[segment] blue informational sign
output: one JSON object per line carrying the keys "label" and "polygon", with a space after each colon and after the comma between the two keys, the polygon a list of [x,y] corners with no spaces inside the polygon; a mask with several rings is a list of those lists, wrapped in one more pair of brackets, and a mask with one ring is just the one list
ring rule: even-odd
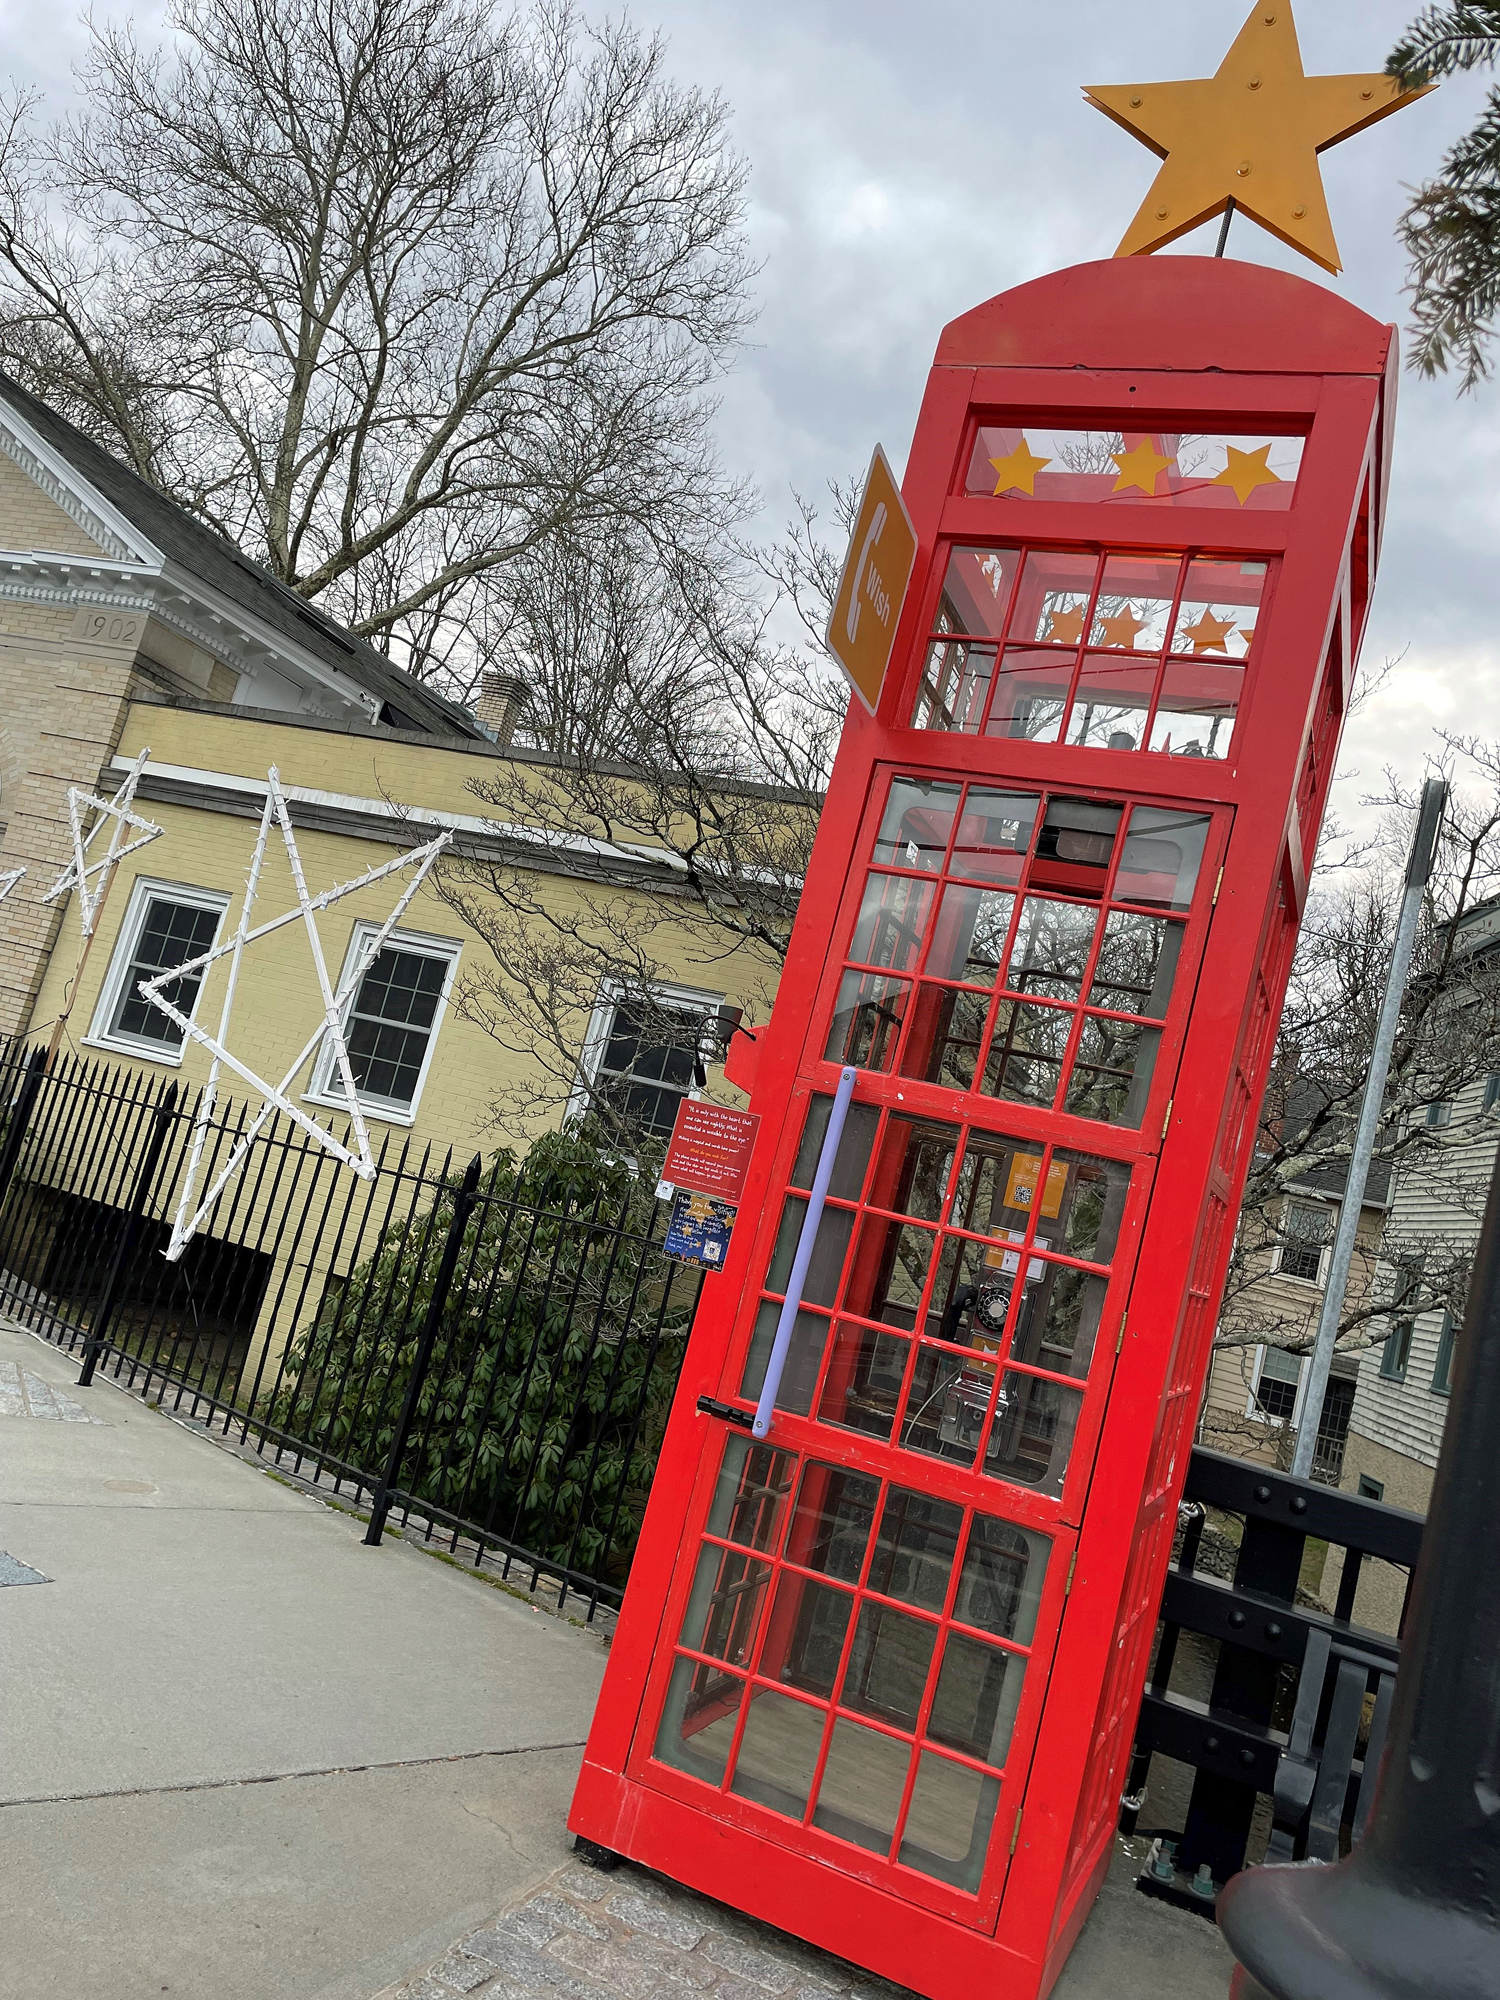
{"label": "blue informational sign", "polygon": [[669,1257],[712,1270],[722,1268],[727,1255],[736,1209],[734,1205],[713,1197],[678,1188],[674,1196],[669,1224],[663,1247]]}

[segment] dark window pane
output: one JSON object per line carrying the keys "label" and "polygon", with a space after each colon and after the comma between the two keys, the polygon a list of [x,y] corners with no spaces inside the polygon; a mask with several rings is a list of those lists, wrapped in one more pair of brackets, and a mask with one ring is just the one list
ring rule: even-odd
{"label": "dark window pane", "polygon": [[[187,962],[212,948],[221,912],[153,897],[149,902],[109,1032],[155,1043],[162,1048],[179,1048],[184,1033],[166,1015],[139,996],[140,983]],[[167,984],[162,995],[188,1017],[192,1015],[202,983],[201,972]]]}
{"label": "dark window pane", "polygon": [[963,1509],[957,1505],[923,1493],[893,1488],[886,1497],[868,1581],[871,1590],[931,1611],[941,1611],[956,1550]]}

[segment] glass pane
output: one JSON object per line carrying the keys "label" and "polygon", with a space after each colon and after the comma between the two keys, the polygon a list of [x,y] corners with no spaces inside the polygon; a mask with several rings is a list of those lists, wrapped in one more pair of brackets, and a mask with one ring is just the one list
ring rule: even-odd
{"label": "glass pane", "polygon": [[[879,1120],[878,1107],[852,1102],[848,1107],[827,1192],[836,1199],[858,1200]],[[833,1099],[816,1095],[809,1103],[802,1138],[790,1178],[792,1186],[810,1190],[827,1128]]]}
{"label": "glass pane", "polygon": [[[854,1211],[825,1206],[822,1212],[802,1290],[803,1303],[831,1306],[835,1299],[854,1220]],[[767,1291],[785,1293],[808,1205],[804,1198],[793,1195],[786,1198],[778,1233],[764,1283]]]}
{"label": "glass pane", "polygon": [[[794,1414],[805,1415],[810,1411],[831,1321],[820,1314],[803,1310],[797,1314],[774,1407]],[[758,1402],[782,1309],[782,1304],[765,1300],[758,1309],[740,1389],[741,1397]]]}
{"label": "glass pane", "polygon": [[788,1538],[785,1560],[850,1583],[859,1580],[879,1489],[877,1478],[814,1462],[806,1466]]}
{"label": "glass pane", "polygon": [[1005,981],[1008,989],[1041,998],[1072,1001],[1078,999],[1097,921],[1095,908],[1030,895],[1024,901]]}
{"label": "glass pane", "polygon": [[[1019,1271],[1020,1252],[995,1244],[948,1236],[944,1240],[929,1310],[927,1333],[947,1342],[994,1352],[1006,1325],[1015,1274]],[[1004,1243],[1021,1242],[1021,1233],[997,1229],[992,1232]]]}
{"label": "glass pane", "polygon": [[1056,797],[1050,800],[1038,838],[1031,873],[1032,884],[1098,900],[1103,895],[1123,808],[1088,800]]}
{"label": "glass pane", "polygon": [[947,1638],[927,1728],[928,1737],[998,1768],[1004,1766],[1024,1677],[1024,1659],[953,1631]]}
{"label": "glass pane", "polygon": [[901,777],[893,780],[871,860],[935,872],[940,869],[960,796],[958,785]]}
{"label": "glass pane", "polygon": [[955,548],[950,554],[935,629],[940,632],[957,632],[979,637],[1000,638],[1003,630],[1019,553],[1014,549]]}
{"label": "glass pane", "polygon": [[881,1854],[888,1852],[894,1833],[912,1752],[909,1744],[840,1716],[835,1723],[812,1823],[848,1841]]}
{"label": "glass pane", "polygon": [[1003,1001],[999,1006],[981,1087],[986,1094],[1004,1099],[1050,1106],[1055,1098],[1065,1046],[1073,1018],[1069,1010],[1022,1006]]}
{"label": "glass pane", "polygon": [[738,1667],[748,1666],[761,1605],[771,1572],[769,1564],[742,1553],[704,1544],[680,1635],[680,1643],[691,1650],[707,1653]]}
{"label": "glass pane", "polygon": [[796,1456],[732,1435],[726,1441],[724,1457],[707,1523],[708,1532],[753,1550],[770,1552],[775,1546],[783,1504],[789,1494]]}
{"label": "glass pane", "polygon": [[1032,833],[1040,801],[1036,795],[971,787],[966,799],[950,865],[951,873],[977,881],[1013,885],[1019,881],[1023,862],[1031,844]]}
{"label": "glass pane", "polygon": [[759,1669],[761,1676],[827,1700],[831,1696],[837,1677],[854,1602],[852,1593],[806,1579],[786,1569],[780,1574]]}
{"label": "glass pane", "polygon": [[[1056,1218],[1060,1226],[1060,1247],[1069,1255],[1099,1263],[1108,1263],[1114,1252],[1130,1180],[1130,1168],[1124,1163],[1065,1148],[1054,1152],[1042,1214]],[[1054,1201],[1055,1176],[1064,1176]]]}
{"label": "glass pane", "polygon": [[957,1546],[963,1508],[925,1493],[891,1488],[885,1502],[868,1580],[869,1590],[936,1612],[941,1611]]}
{"label": "glass pane", "polygon": [[900,1064],[902,1074],[963,1091],[972,1089],[990,1006],[990,995],[923,982],[918,988],[911,1029]]}
{"label": "glass pane", "polygon": [[913,717],[914,728],[977,734],[982,721],[996,657],[993,645],[948,640],[930,644]]}
{"label": "glass pane", "polygon": [[922,1302],[935,1241],[933,1231],[869,1215],[862,1225],[843,1301],[846,1310],[865,1319],[885,1322],[908,1332],[914,1330]]}
{"label": "glass pane", "polygon": [[921,1755],[908,1816],[898,1858],[902,1864],[973,1894],[978,1890],[1000,1793],[1000,1780],[926,1750]]}
{"label": "glass pane", "polygon": [[731,1788],[732,1792],[800,1821],[804,1813],[822,1741],[826,1711],[762,1686],[753,1687]]}
{"label": "glass pane", "polygon": [[906,1730],[914,1732],[938,1633],[937,1624],[868,1600],[862,1606],[839,1703]]}
{"label": "glass pane", "polygon": [[1005,649],[986,734],[1042,742],[1057,742],[1075,665],[1073,652],[1011,645]]}
{"label": "glass pane", "polygon": [[998,976],[1015,901],[1010,893],[951,883],[944,889],[927,966],[930,975],[986,986],[993,985]]}
{"label": "glass pane", "polygon": [[1108,1284],[1105,1276],[1033,1259],[1040,1274],[1038,1282],[1027,1291],[1012,1340],[1013,1359],[1056,1373],[1086,1377],[1094,1348]]}
{"label": "glass pane", "polygon": [[1172,639],[1172,653],[1242,658],[1248,652],[1258,616],[1266,575],[1266,564],[1222,559],[1198,558],[1189,563]]}
{"label": "glass pane", "polygon": [[1089,635],[1090,645],[1124,649],[1142,654],[1159,653],[1164,647],[1180,565],[1176,555],[1156,558],[1111,554],[1107,556]]}
{"label": "glass pane", "polygon": [[995,1378],[995,1364],[972,1352],[965,1354],[925,1346],[919,1350],[899,1442],[904,1448],[943,1458],[971,1468],[977,1456]]}
{"label": "glass pane", "polygon": [[1051,1546],[1050,1538],[997,1517],[976,1515],[971,1526],[953,1612],[953,1619],[1026,1646],[1033,1637]]}
{"label": "glass pane", "polygon": [[1092,1015],[1086,1016],[1063,1107],[1074,1114],[1131,1129],[1140,1128],[1161,1036],[1158,1029]]}
{"label": "glass pane", "polygon": [[1186,660],[1174,658],[1166,664],[1149,746],[1154,751],[1191,758],[1222,759],[1228,757],[1244,676],[1238,664],[1194,658]]}
{"label": "glass pane", "polygon": [[877,1071],[890,1068],[911,990],[908,982],[873,973],[846,972],[842,977],[825,1052],[826,1061]]}
{"label": "glass pane", "polygon": [[1033,550],[1026,557],[1009,633],[1013,640],[1028,643],[1043,642],[1075,648],[1081,645],[1098,563],[1093,554]]}
{"label": "glass pane", "polygon": [[722,1784],[744,1684],[741,1679],[695,1661],[678,1658],[673,1667],[653,1752],[656,1758],[717,1788]]}
{"label": "glass pane", "polygon": [[867,878],[859,915],[848,955],[850,959],[892,971],[911,971],[917,964],[935,892],[931,883],[902,876],[872,873]]}
{"label": "glass pane", "polygon": [[940,1219],[946,1200],[960,1130],[956,1126],[895,1113],[889,1116],[880,1153],[867,1197],[869,1204],[928,1221]]}
{"label": "glass pane", "polygon": [[[1028,1149],[1028,1143],[977,1132],[968,1136],[950,1219],[953,1225],[985,1235],[1000,1235],[1009,1243],[1014,1232],[1024,1232],[1035,1202],[1037,1182],[1041,1172],[1042,1154]],[[1055,1164],[1049,1172],[1042,1213],[1050,1217],[1058,1215],[1065,1195],[1066,1170]]]}
{"label": "glass pane", "polygon": [[818,1411],[818,1419],[889,1440],[904,1377],[909,1342],[892,1334],[842,1321],[838,1326]]}
{"label": "glass pane", "polygon": [[1185,912],[1190,906],[1201,867],[1210,821],[1206,815],[1173,809],[1136,806],[1133,810],[1113,894],[1114,900]]}
{"label": "glass pane", "polygon": [[1092,1005],[1160,1020],[1166,1015],[1183,935],[1182,926],[1159,918],[1115,909],[1107,917],[1089,998]]}
{"label": "glass pane", "polygon": [[1073,698],[1067,736],[1068,742],[1076,746],[1126,751],[1141,748],[1157,675],[1156,659],[1138,659],[1124,653],[1092,652],[1085,654]]}
{"label": "glass pane", "polygon": [[1028,426],[1025,430],[1002,423],[981,427],[965,473],[966,494],[1092,504],[1116,500],[1125,504],[1285,511],[1291,504],[1304,445],[1302,437],[1255,434],[1162,434]]}
{"label": "glass pane", "polygon": [[1007,1370],[983,1469],[988,1475],[1025,1484],[1053,1496],[1060,1496],[1082,1401],[1082,1393],[1039,1378]]}

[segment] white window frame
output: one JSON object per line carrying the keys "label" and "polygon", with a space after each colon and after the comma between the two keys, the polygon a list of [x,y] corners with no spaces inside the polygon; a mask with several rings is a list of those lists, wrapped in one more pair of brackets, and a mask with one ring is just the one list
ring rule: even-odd
{"label": "white window frame", "polygon": [[[603,1056],[607,1048],[615,1010],[631,996],[624,983],[608,979],[602,982],[580,1053],[577,1078],[565,1109],[565,1122],[574,1123],[585,1117],[590,1109]],[[662,981],[648,987],[653,998],[663,1003],[702,1011],[705,1017],[705,1034],[700,1043],[700,1054],[706,1062],[712,1052],[707,1027],[725,1003],[726,995]],[[691,1084],[683,1097],[698,1095]]]}
{"label": "white window frame", "polygon": [[[1288,1194],[1284,1201],[1281,1228],[1281,1241],[1277,1244],[1273,1272],[1286,1282],[1316,1290],[1325,1289],[1329,1262],[1340,1211],[1338,1204],[1311,1197]],[[1304,1277],[1283,1267],[1284,1254],[1293,1239],[1290,1225],[1293,1206],[1321,1209],[1327,1216],[1327,1230],[1320,1246],[1317,1275],[1313,1278]]]}
{"label": "white window frame", "polygon": [[1292,1412],[1289,1417],[1273,1417],[1262,1407],[1258,1395],[1265,1359],[1269,1349],[1268,1344],[1262,1343],[1256,1346],[1254,1369],[1250,1388],[1247,1397],[1245,1414],[1248,1420],[1264,1424],[1269,1428],[1278,1430],[1286,1426],[1295,1432],[1300,1426],[1304,1399],[1308,1380],[1307,1355],[1295,1356],[1299,1364],[1299,1374]]}
{"label": "white window frame", "polygon": [[[185,1033],[175,1046],[117,1032],[109,1027],[126,998],[125,985],[138,948],[149,904],[157,899],[215,913],[217,920],[211,946],[218,943],[224,916],[232,899],[229,893],[151,877],[136,876],[87,1033],[81,1039],[86,1045],[172,1067],[180,1067],[189,1040]],[[207,981],[201,980],[190,1017],[194,1019]]]}
{"label": "white window frame", "polygon": [[[446,968],[411,1102],[407,1106],[360,1091],[357,1095],[364,1116],[386,1123],[408,1127],[414,1125],[446,1013],[462,948],[460,941],[398,928],[385,939],[382,949],[404,950],[444,960]],[[343,1092],[330,1086],[334,1059],[331,1039],[325,1034],[315,1056],[308,1089],[303,1093],[303,1101],[338,1110],[348,1109]],[[335,989],[347,979],[364,945],[382,929],[379,921],[361,918],[354,925]],[[347,999],[344,1019],[346,1027],[358,990],[357,986]]]}

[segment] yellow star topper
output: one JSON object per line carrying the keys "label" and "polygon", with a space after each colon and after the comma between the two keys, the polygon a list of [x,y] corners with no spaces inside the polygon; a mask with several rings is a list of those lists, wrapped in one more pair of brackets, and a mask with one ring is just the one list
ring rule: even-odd
{"label": "yellow star topper", "polygon": [[1008,491],[1019,490],[1034,498],[1034,485],[1036,474],[1044,467],[1052,462],[1050,458],[1033,454],[1024,435],[1015,449],[1004,457],[992,457],[989,461],[998,478],[993,493],[998,496]]}
{"label": "yellow star topper", "polygon": [[1256,5],[1212,79],[1085,87],[1086,99],[1158,154],[1165,162],[1115,254],[1148,254],[1233,206],[1332,274],[1341,269],[1316,154],[1398,110],[1435,86],[1403,91],[1391,78],[1379,73],[1308,77],[1304,72],[1289,0],[1276,0],[1274,5]]}

